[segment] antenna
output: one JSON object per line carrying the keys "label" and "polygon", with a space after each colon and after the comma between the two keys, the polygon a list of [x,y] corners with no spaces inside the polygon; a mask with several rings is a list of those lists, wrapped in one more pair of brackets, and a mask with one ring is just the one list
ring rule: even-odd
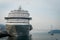
{"label": "antenna", "polygon": [[21,10],[21,6],[20,5],[19,10]]}
{"label": "antenna", "polygon": [[53,26],[51,24],[51,30],[53,30]]}

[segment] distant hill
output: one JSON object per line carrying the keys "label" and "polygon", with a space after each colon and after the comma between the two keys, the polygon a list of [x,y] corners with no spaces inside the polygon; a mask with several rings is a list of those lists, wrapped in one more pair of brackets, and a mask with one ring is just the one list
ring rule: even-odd
{"label": "distant hill", "polygon": [[52,30],[47,33],[59,33],[60,35],[60,30]]}
{"label": "distant hill", "polygon": [[1,31],[5,31],[6,29],[6,25],[2,24],[0,24],[0,29]]}

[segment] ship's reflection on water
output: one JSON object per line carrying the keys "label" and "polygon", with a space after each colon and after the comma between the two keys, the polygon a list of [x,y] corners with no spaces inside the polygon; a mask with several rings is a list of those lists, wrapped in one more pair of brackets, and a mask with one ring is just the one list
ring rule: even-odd
{"label": "ship's reflection on water", "polygon": [[20,36],[16,39],[19,40],[32,40],[32,36],[21,36],[23,37]]}
{"label": "ship's reflection on water", "polygon": [[32,35],[28,36],[22,36],[12,37],[8,37],[8,39],[6,40],[32,40]]}

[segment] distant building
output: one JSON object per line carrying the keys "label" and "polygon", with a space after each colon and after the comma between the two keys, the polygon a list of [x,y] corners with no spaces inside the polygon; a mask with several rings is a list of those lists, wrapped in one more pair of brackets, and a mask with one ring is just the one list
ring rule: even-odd
{"label": "distant building", "polygon": [[52,34],[50,33],[56,34],[56,33],[60,34],[60,30],[52,30],[48,32],[48,33]]}
{"label": "distant building", "polygon": [[0,24],[0,31],[6,31],[6,25],[2,24]]}

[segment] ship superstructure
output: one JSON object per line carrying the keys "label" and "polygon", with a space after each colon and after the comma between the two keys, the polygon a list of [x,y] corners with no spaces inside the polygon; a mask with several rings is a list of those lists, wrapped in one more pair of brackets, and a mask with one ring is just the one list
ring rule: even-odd
{"label": "ship superstructure", "polygon": [[[6,25],[7,32],[13,36],[17,37],[15,38],[17,39],[14,38],[10,40],[20,40],[19,36],[20,37],[25,36],[29,36],[29,31],[32,30],[32,26],[29,21],[33,18],[29,17],[31,15],[27,12],[29,11],[23,10],[21,8],[20,6],[18,10],[14,10],[9,13],[8,15],[9,16],[4,18],[7,20]],[[15,36],[16,34],[17,36],[18,37]]]}

